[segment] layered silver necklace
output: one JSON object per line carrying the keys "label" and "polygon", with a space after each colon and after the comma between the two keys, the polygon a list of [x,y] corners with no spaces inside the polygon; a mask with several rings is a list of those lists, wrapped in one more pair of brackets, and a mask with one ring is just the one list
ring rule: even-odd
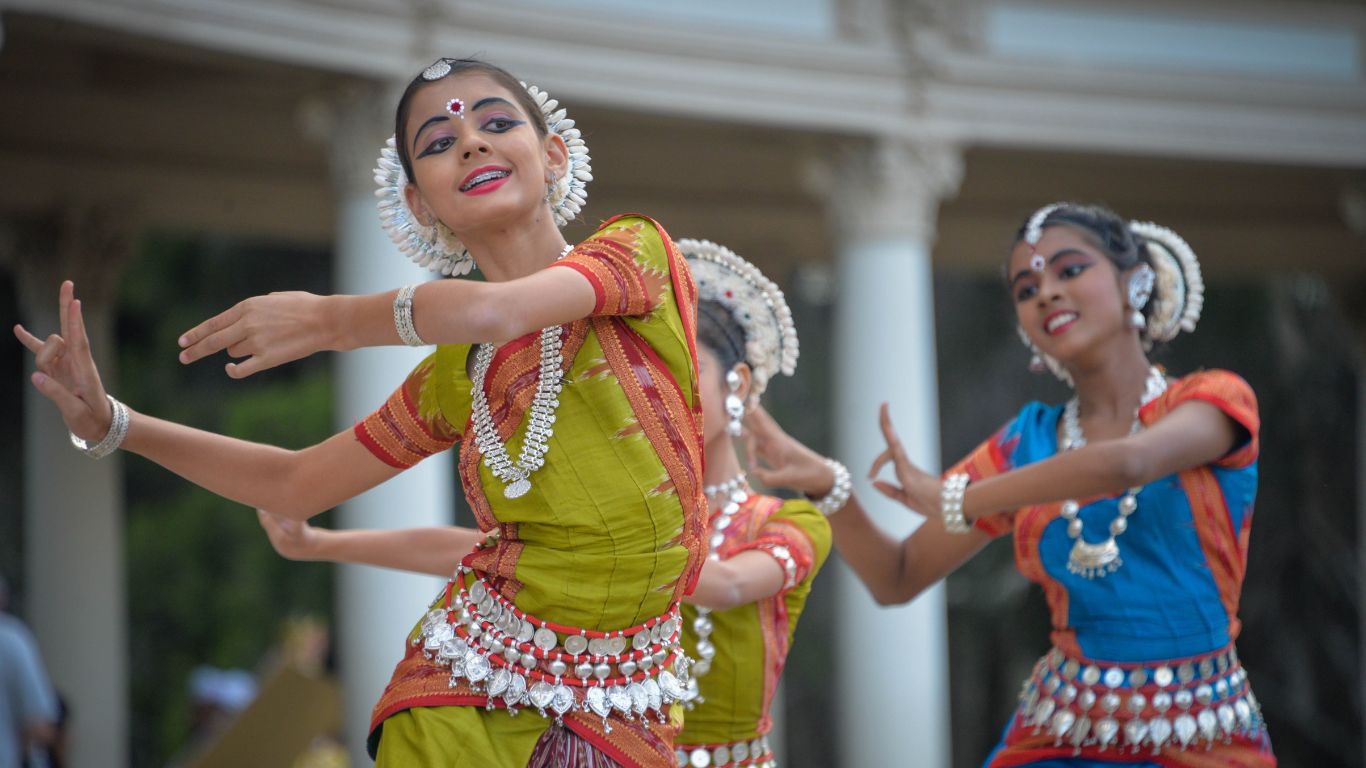
{"label": "layered silver necklace", "polygon": [[[746,476],[743,472],[733,478],[715,486],[704,486],[704,493],[709,497],[724,495],[726,499],[713,522],[709,545],[708,560],[719,560],[719,548],[726,540],[726,532],[735,516],[751,495]],[[712,610],[698,605],[692,627],[697,639],[696,648],[698,659],[691,667],[688,688],[688,703],[695,705],[703,702],[698,692],[697,679],[708,673],[716,653],[715,645],[710,639],[714,626],[710,615]]]}
{"label": "layered silver necklace", "polygon": [[[1127,530],[1127,519],[1138,509],[1137,496],[1142,487],[1134,487],[1127,490],[1118,503],[1118,515],[1109,523],[1109,536],[1101,542],[1091,543],[1082,538],[1083,522],[1079,517],[1080,506],[1075,499],[1067,499],[1062,503],[1061,516],[1067,520],[1067,534],[1074,542],[1070,552],[1067,566],[1069,571],[1087,579],[1102,578],[1118,570],[1123,564],[1116,539]],[[1061,447],[1063,451],[1082,448],[1087,442],[1079,422],[1079,399],[1075,395],[1065,406],[1063,414],[1063,438]],[[1143,428],[1137,412],[1167,390],[1167,381],[1161,370],[1154,366],[1149,371],[1140,405],[1136,410],[1129,434],[1135,434]]]}
{"label": "layered silver necklace", "polygon": [[[476,444],[488,468],[504,485],[504,496],[509,499],[520,498],[532,488],[530,476],[544,465],[557,409],[564,375],[562,355],[563,338],[562,325],[543,328],[540,335],[541,351],[539,372],[535,394],[528,410],[529,417],[520,455],[516,462],[512,461],[494,426],[485,388],[486,378],[496,351],[495,344],[483,344],[477,349],[473,372],[472,415]],[[567,244],[556,259],[562,258],[573,249]]]}

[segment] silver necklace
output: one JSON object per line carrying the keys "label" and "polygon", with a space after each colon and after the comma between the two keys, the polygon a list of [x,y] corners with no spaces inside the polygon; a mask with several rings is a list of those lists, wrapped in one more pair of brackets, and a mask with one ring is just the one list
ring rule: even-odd
{"label": "silver necklace", "polygon": [[[473,373],[472,414],[476,444],[484,458],[484,463],[504,485],[504,496],[509,499],[520,498],[531,489],[530,476],[544,465],[557,409],[564,376],[562,354],[562,325],[543,328],[540,335],[541,347],[540,367],[535,395],[528,410],[529,418],[521,451],[517,462],[512,461],[494,426],[485,389],[485,380],[496,351],[494,344],[483,344],[478,348]],[[567,244],[556,259],[564,258],[573,248]]]}
{"label": "silver necklace", "polygon": [[[748,500],[751,494],[745,473],[717,486],[711,486],[717,493],[707,492],[708,497],[719,494],[723,486],[729,497],[719,511],[712,525],[712,531],[709,542],[708,560],[719,560],[719,549],[726,540],[726,533],[734,517]],[[697,615],[691,624],[697,639],[696,648],[698,659],[690,668],[690,680],[688,686],[688,702],[693,705],[704,702],[698,692],[697,679],[708,673],[716,652],[715,646],[710,639],[714,626],[710,617],[711,609],[696,606]]]}
{"label": "silver necklace", "polygon": [[[1127,519],[1138,509],[1137,496],[1142,487],[1128,488],[1118,504],[1118,515],[1109,523],[1109,535],[1104,541],[1093,543],[1082,539],[1083,523],[1079,516],[1080,506],[1075,499],[1066,499],[1061,506],[1061,516],[1068,521],[1067,534],[1074,542],[1068,558],[1068,571],[1087,579],[1102,578],[1118,570],[1123,564],[1116,539],[1127,530]],[[1075,396],[1064,406],[1062,451],[1082,448],[1087,442],[1079,422],[1079,399]],[[1149,371],[1140,405],[1136,410],[1129,434],[1135,434],[1143,428],[1137,412],[1168,389],[1166,378],[1154,365]]]}

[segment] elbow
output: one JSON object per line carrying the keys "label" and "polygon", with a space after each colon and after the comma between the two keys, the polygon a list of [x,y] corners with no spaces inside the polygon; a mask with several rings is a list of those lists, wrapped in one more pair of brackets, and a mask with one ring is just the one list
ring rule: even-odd
{"label": "elbow", "polygon": [[1115,441],[1115,454],[1108,463],[1113,473],[1115,490],[1126,489],[1142,485],[1150,479],[1151,471],[1151,463],[1143,451],[1130,445],[1124,445],[1125,441]]}
{"label": "elbow", "polygon": [[268,511],[286,518],[303,522],[332,507],[323,490],[327,485],[309,477],[308,466],[301,451],[292,451],[283,465],[283,471],[275,478],[274,489]]}
{"label": "elbow", "polygon": [[517,321],[515,310],[517,303],[499,300],[499,286],[485,284],[485,289],[477,292],[476,297],[467,307],[467,321],[471,337],[479,342],[497,344],[502,344],[522,336],[526,332]]}
{"label": "elbow", "polygon": [[872,591],[873,600],[881,607],[889,607],[902,605],[911,601],[923,590],[919,588],[913,588],[900,585]]}

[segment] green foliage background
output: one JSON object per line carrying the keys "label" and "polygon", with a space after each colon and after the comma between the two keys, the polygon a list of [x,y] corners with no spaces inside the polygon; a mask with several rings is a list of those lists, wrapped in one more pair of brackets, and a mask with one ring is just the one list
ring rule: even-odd
{"label": "green foliage background", "polygon": [[[184,748],[192,723],[187,681],[192,670],[201,664],[254,670],[278,640],[281,624],[288,617],[305,614],[331,619],[332,568],[324,564],[287,562],[272,551],[251,509],[216,497],[143,460],[126,459],[127,530],[133,765],[160,767]],[[240,381],[225,376],[220,357],[183,367],[176,359],[178,334],[247,296],[278,290],[329,291],[329,253],[274,245],[163,236],[149,238],[123,279],[119,306],[117,390],[131,405],[160,417],[241,438],[292,448],[302,448],[333,434],[333,405],[329,360],[322,355]]]}

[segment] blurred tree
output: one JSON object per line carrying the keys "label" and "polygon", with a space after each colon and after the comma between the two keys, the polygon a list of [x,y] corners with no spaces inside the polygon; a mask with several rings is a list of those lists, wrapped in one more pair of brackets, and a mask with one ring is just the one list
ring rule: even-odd
{"label": "blurred tree", "polygon": [[[283,620],[301,613],[331,618],[333,570],[327,565],[291,563],[274,555],[251,510],[208,493],[141,459],[125,461],[130,625],[133,765],[160,766],[184,746],[190,727],[188,675],[199,664],[252,670],[275,643]],[[242,438],[296,449],[318,441],[333,433],[331,376],[326,355],[313,358],[239,382],[225,376],[221,358],[183,367],[176,359],[178,334],[247,296],[277,290],[329,291],[329,255],[324,251],[206,239],[161,236],[149,238],[123,280],[118,325],[119,380],[112,388],[133,405],[161,417]]]}

